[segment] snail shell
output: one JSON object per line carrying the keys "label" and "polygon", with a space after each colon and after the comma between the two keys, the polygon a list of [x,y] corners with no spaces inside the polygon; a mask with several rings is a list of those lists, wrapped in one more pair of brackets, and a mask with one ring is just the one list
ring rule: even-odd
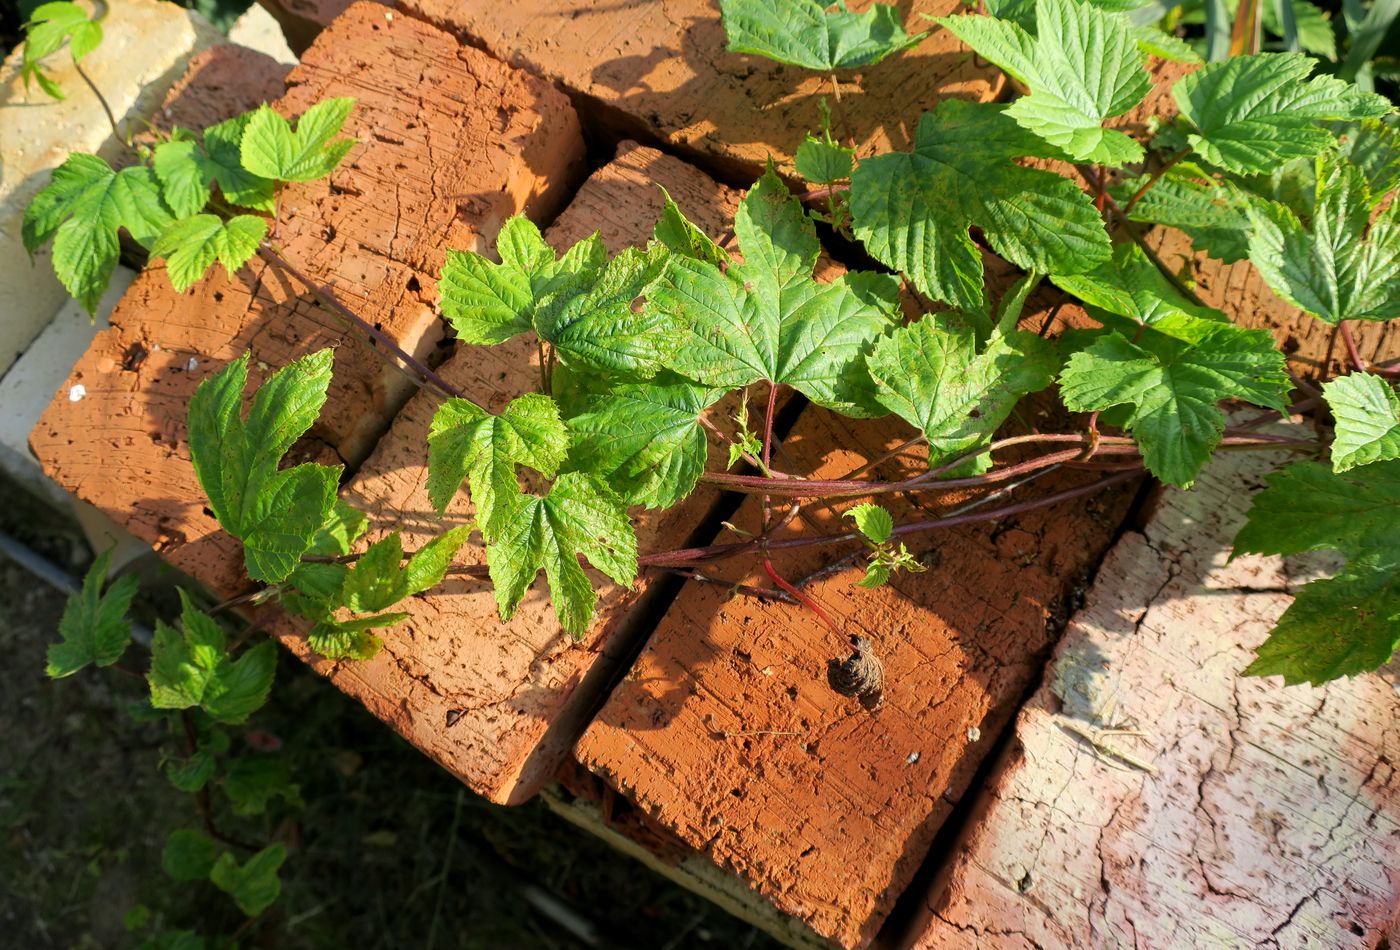
{"label": "snail shell", "polygon": [[853,650],[852,655],[844,660],[833,659],[828,661],[827,672],[829,686],[840,695],[857,697],[865,709],[872,711],[883,706],[884,671],[882,663],[875,655],[869,640],[853,635],[850,639]]}

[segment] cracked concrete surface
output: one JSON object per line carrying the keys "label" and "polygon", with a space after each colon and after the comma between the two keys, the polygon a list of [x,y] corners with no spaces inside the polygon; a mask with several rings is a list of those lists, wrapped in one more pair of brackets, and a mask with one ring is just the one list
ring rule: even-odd
{"label": "cracked concrete surface", "polygon": [[[1020,713],[1013,740],[902,948],[987,947],[1378,947],[1393,939],[1400,886],[1400,784],[1393,763],[1400,760],[1400,700],[1390,671],[1315,688],[1239,676],[1300,583],[1317,572],[1317,564],[1254,556],[1228,560],[1230,542],[1262,477],[1283,459],[1253,453],[1222,456],[1210,465],[1192,492],[1165,491],[1143,531],[1128,533],[1109,554],[1082,611],[1072,620],[1042,687]],[[1097,730],[1120,728],[1146,733],[1104,739],[1156,769],[1155,774],[1106,755],[1064,727],[1067,721]]]}

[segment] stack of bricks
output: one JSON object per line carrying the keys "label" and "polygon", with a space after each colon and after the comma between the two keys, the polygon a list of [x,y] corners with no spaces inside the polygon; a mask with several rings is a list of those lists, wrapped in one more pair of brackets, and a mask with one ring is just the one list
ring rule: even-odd
{"label": "stack of bricks", "polygon": [[[1061,797],[1106,766],[1079,733],[1120,722],[1098,707],[1071,731],[1051,681],[1019,709],[1130,508],[1132,487],[929,535],[911,546],[928,569],[873,592],[853,589],[858,568],[825,569],[849,549],[785,555],[787,573],[819,575],[808,588],[838,623],[839,635],[793,607],[649,573],[631,590],[603,582],[598,619],[578,644],[561,630],[538,582],[510,623],[500,624],[489,585],[465,575],[413,600],[374,661],[331,663],[309,652],[301,623],[261,607],[283,643],[487,799],[513,805],[538,793],[561,770],[582,769],[631,802],[658,860],[708,866],[734,883],[719,890],[794,920],[779,932],[793,943],[861,948],[877,937],[924,947],[1093,944],[1107,933],[1164,945],[1181,903],[1130,850],[1142,838],[1170,869],[1200,849],[1221,815],[1254,828],[1269,809],[1319,802],[1343,838],[1287,844],[1326,871],[1327,886],[1305,895],[1281,865],[1242,862],[1217,836],[1197,881],[1227,923],[1209,933],[1253,939],[1275,925],[1326,939],[1342,916],[1372,938],[1391,927],[1397,887],[1379,870],[1397,856],[1389,770],[1330,769],[1335,784],[1309,799],[1293,780],[1266,780],[1267,760],[1235,751],[1307,721],[1286,738],[1295,757],[1361,749],[1369,762],[1390,761],[1389,736],[1347,716],[1340,698],[1384,702],[1372,680],[1308,715],[1238,683],[1243,646],[1225,650],[1230,632],[1165,603],[1170,577],[1189,600],[1236,576],[1180,552],[1220,544],[1175,500],[1111,551],[1087,611],[1071,622],[1050,677],[1100,649],[1124,678],[1156,676],[1128,715],[1159,720],[1169,739],[1136,754],[1172,781],[1154,784],[1142,769],[1087,789],[1071,823]],[[452,345],[434,308],[436,282],[448,247],[490,253],[503,220],[523,211],[559,249],[596,230],[612,252],[647,241],[665,189],[712,236],[728,231],[741,191],[771,158],[789,175],[796,145],[818,122],[827,80],[726,51],[717,11],[701,0],[633,7],[595,0],[487,5],[428,0],[384,4],[267,0],[303,62],[254,95],[235,60],[201,64],[178,86],[196,126],[266,96],[288,116],[329,95],[357,97],[347,131],[360,141],[331,179],[284,192],[278,241],[301,269],[492,412],[535,385],[539,366],[529,337],[493,348]],[[439,519],[424,495],[426,432],[436,403],[317,306],[309,286],[258,260],[233,280],[220,273],[177,295],[156,267],[139,276],[33,431],[31,444],[52,477],[153,545],[174,565],[223,596],[246,591],[238,545],[209,515],[189,462],[183,411],[196,385],[245,350],[254,352],[255,382],[292,358],[334,344],[337,362],[328,409],[296,451],[351,470],[341,495],[371,513],[371,538],[400,529],[408,549],[473,513],[464,495]],[[861,154],[906,147],[920,113],[947,95],[986,101],[1001,94],[1001,77],[937,30],[911,52],[841,81]],[[907,439],[908,429],[890,420],[856,423],[807,407],[780,434],[784,469],[836,478]],[[639,518],[643,549],[730,539],[720,520],[753,529],[759,509],[702,489],[676,509]],[[884,705],[873,711],[827,687],[827,663],[847,655],[852,633],[871,641],[885,669]],[[1233,691],[1230,703],[1168,678],[1200,676],[1178,640],[1185,625],[1212,658],[1212,687]],[[1153,663],[1122,630],[1125,599],[1151,593]],[[1029,304],[1026,325],[1085,319],[1074,304],[1044,289]],[[1252,319],[1293,335],[1298,354],[1322,363],[1326,342],[1279,322],[1265,292]],[[930,517],[967,498],[887,501],[899,521]],[[937,881],[913,918],[889,916],[913,881]],[[1182,816],[1190,841],[1142,824],[1148,812]],[[727,581],[767,584],[752,561],[725,564]],[[1054,472],[1035,491],[1072,490],[1093,476]],[[1242,608],[1253,623],[1288,600],[1275,592]],[[905,15],[951,13],[954,0],[916,0]],[[912,472],[913,460],[896,455],[874,473],[888,479]],[[1245,914],[1276,898],[1297,903],[1293,915]],[[808,531],[834,531],[838,515],[816,507]],[[928,853],[940,831],[960,841],[953,856]],[[1282,583],[1276,565],[1256,565],[1259,585]],[[733,398],[709,411],[722,426],[738,406]],[[986,760],[1010,729],[1011,749],[994,764]],[[1238,908],[1216,893],[1223,880],[1243,897]],[[1203,294],[1237,285],[1200,278]],[[1193,776],[1217,798],[1196,802]],[[483,560],[475,541],[458,560]]]}

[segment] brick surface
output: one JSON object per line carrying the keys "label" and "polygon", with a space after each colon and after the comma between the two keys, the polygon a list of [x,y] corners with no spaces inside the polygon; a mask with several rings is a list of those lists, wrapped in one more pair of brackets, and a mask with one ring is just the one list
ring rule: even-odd
{"label": "brick surface", "polygon": [[[830,79],[806,70],[782,66],[760,57],[728,52],[717,5],[710,0],[622,3],[611,0],[526,0],[502,5],[454,0],[398,0],[400,8],[459,33],[505,61],[522,66],[562,84],[594,122],[631,137],[664,139],[708,171],[749,181],[758,176],[770,154],[786,172],[805,133],[820,128],[819,98],[831,98]],[[908,148],[920,114],[944,97],[989,100],[1000,87],[1001,72],[986,64],[977,64],[950,32],[937,30],[915,48],[868,69],[842,74],[843,102],[862,154]],[[920,14],[945,15],[960,8],[959,0],[913,0],[899,8],[910,29],[922,29]],[[863,0],[850,4],[855,10],[869,5]]]}
{"label": "brick surface", "polygon": [[[620,662],[614,654],[631,630],[656,618],[649,596],[661,575],[645,573],[630,592],[590,571],[601,595],[597,620],[579,645],[558,624],[541,575],[509,624],[500,622],[490,584],[460,577],[407,604],[410,620],[386,634],[384,650],[370,662],[317,663],[335,682],[481,794],[500,803],[519,803],[555,773]],[[595,173],[546,236],[560,250],[598,229],[611,251],[646,243],[662,210],[662,184],[692,220],[715,236],[726,230],[740,196],[677,159],[626,144],[617,160]],[[425,392],[413,398],[344,493],[346,500],[372,513],[372,536],[402,530],[405,549],[413,550],[445,529],[425,493],[427,432],[439,399]],[[489,411],[498,412],[513,398],[538,387],[539,372],[534,337],[529,335],[495,347],[461,345],[439,372]],[[638,542],[642,550],[683,545],[716,506],[717,493],[701,489],[670,511],[638,514]],[[471,521],[473,510],[463,491],[446,516],[446,526]],[[474,542],[458,557],[459,562],[484,563],[484,548]],[[306,653],[300,633],[289,628],[284,638],[295,651]],[[732,400],[710,410],[717,419],[735,410]],[[723,449],[712,452],[712,462],[723,464]]]}
{"label": "brick surface", "polygon": [[[426,357],[443,332],[433,307],[436,274],[448,246],[487,251],[504,218],[520,210],[543,219],[554,213],[574,181],[583,149],[576,118],[564,97],[539,80],[505,66],[431,27],[366,2],[351,9],[292,72],[278,108],[295,115],[320,98],[341,94],[358,97],[346,130],[361,142],[329,180],[287,187],[282,195],[278,241],[289,258],[408,349]],[[31,445],[54,480],[109,513],[176,565],[222,593],[242,587],[239,546],[206,514],[184,439],[186,404],[196,385],[235,356],[252,349],[255,380],[297,356],[326,345],[337,345],[336,373],[326,411],[301,449],[328,460],[360,461],[414,386],[316,305],[306,289],[256,260],[231,280],[218,269],[184,295],[176,295],[157,268],[141,274],[31,435]],[[235,110],[254,105],[264,90],[256,89],[242,103],[226,100]],[[72,385],[84,386],[85,397],[71,402]]]}
{"label": "brick surface", "polygon": [[[1284,460],[1239,452],[1213,460],[1191,492],[1167,491],[1142,532],[1130,532],[1109,552],[1084,608],[1072,621],[1041,687],[1019,715],[1011,744],[902,947],[945,948],[1118,947],[1385,947],[1400,903],[1400,781],[1400,704],[1390,671],[1312,688],[1238,675],[1292,598],[1289,592],[1310,575],[1307,565],[1274,557],[1244,556],[1228,564],[1229,544],[1265,474]],[[1141,736],[1098,735],[1109,726],[1140,730]],[[1085,734],[1115,751],[1096,753]]]}
{"label": "brick surface", "polygon": [[[873,591],[857,590],[858,566],[819,577],[805,588],[835,618],[841,633],[829,630],[804,608],[732,594],[725,586],[687,584],[634,666],[577,745],[579,759],[684,841],[737,873],[781,910],[802,918],[815,931],[848,948],[867,945],[921,861],[932,839],[1049,650],[1077,586],[1107,545],[1125,509],[1127,493],[1111,492],[1040,511],[907,539],[929,569]],[[803,413],[774,462],[785,471],[837,478],[908,439],[912,430],[895,420],[851,421],[812,407]],[[873,714],[827,685],[827,662],[850,654],[849,635],[867,637],[884,666],[885,705]],[[774,562],[792,580],[816,571],[852,551],[848,548],[775,551]],[[928,495],[911,499],[882,496],[898,523],[935,516],[941,500]],[[714,564],[716,577],[772,586],[750,562]],[[831,511],[812,505],[814,525],[792,529],[799,534],[844,530]],[[878,468],[883,478],[912,474],[923,462],[910,456]],[[1081,474],[1047,477],[1018,496],[1084,482]],[[759,506],[752,500],[733,519],[741,529],[756,530]]]}
{"label": "brick surface", "polygon": [[[0,375],[58,312],[68,295],[52,272],[49,249],[41,250],[33,266],[23,248],[20,231],[23,214],[32,197],[48,183],[50,172],[73,151],[96,152],[113,159],[123,147],[113,136],[102,106],[77,73],[66,50],[46,59],[47,70],[66,92],[65,100],[53,101],[34,83],[27,90],[19,75],[22,51],[15,49],[0,69],[0,188]],[[125,0],[110,5],[103,21],[104,42],[83,60],[83,68],[101,90],[119,121],[136,122],[153,114],[193,53],[217,41],[220,34],[201,18],[160,0]]]}

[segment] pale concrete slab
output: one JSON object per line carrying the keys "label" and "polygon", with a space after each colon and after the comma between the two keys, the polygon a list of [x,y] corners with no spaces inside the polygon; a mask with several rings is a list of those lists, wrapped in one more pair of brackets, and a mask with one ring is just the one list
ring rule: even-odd
{"label": "pale concrete slab", "polygon": [[[67,294],[53,274],[46,251],[32,267],[20,239],[24,209],[70,152],[87,151],[113,158],[124,146],[114,136],[98,99],[78,75],[65,49],[47,59],[48,71],[68,95],[63,101],[51,100],[36,84],[27,89],[20,78],[21,51],[16,49],[0,67],[0,374],[6,370],[57,313]],[[217,30],[197,15],[162,0],[123,0],[109,3],[102,44],[82,61],[84,70],[101,91],[115,114],[135,132],[142,124],[133,118],[153,115],[173,83],[183,74],[186,60],[197,51],[223,39]]]}

